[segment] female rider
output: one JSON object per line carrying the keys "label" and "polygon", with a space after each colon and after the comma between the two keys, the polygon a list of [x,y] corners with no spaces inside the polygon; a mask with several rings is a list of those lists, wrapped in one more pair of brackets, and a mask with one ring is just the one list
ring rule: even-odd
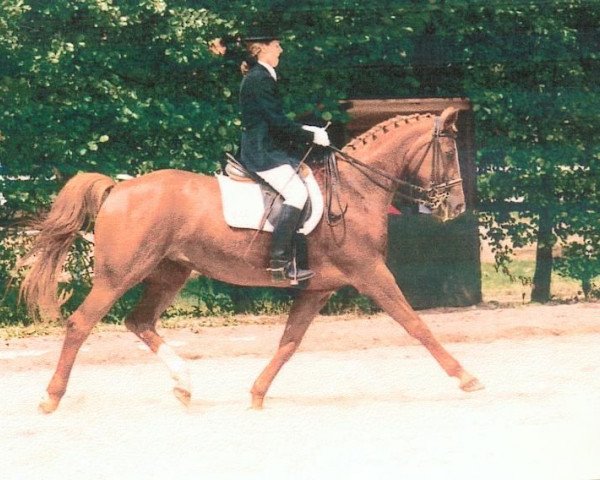
{"label": "female rider", "polygon": [[302,210],[308,198],[307,188],[293,167],[298,165],[299,160],[285,150],[283,146],[286,142],[311,142],[323,146],[329,146],[329,138],[324,128],[302,125],[289,119],[284,113],[281,99],[278,93],[276,68],[283,50],[277,36],[257,36],[244,39],[249,58],[241,67],[244,74],[240,89],[240,101],[242,128],[241,160],[245,167],[258,175],[280,194],[284,200],[280,215],[275,224],[272,237],[270,263],[269,267],[274,279],[296,279],[300,281],[313,277],[314,273],[310,270],[294,269],[291,256],[291,244],[293,235],[297,228]]}

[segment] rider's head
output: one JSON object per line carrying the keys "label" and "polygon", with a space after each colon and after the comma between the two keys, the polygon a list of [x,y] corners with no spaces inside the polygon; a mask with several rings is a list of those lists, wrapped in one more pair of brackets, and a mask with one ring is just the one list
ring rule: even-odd
{"label": "rider's head", "polygon": [[277,36],[267,35],[262,35],[260,36],[248,37],[244,39],[245,47],[249,57],[247,61],[243,62],[241,66],[242,71],[245,75],[254,62],[260,61],[276,68],[279,63],[279,58],[283,50],[280,44],[280,40]]}

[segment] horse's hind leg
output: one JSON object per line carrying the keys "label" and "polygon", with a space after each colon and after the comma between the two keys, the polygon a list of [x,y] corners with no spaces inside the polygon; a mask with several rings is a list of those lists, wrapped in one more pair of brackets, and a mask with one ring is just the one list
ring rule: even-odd
{"label": "horse's hind leg", "polygon": [[264,398],[272,382],[277,374],[283,366],[291,357],[297,349],[313,319],[325,305],[332,293],[329,291],[302,291],[293,303],[277,352],[269,363],[256,380],[251,390],[252,398],[252,408],[257,409],[262,409]]}
{"label": "horse's hind leg", "polygon": [[188,406],[191,399],[191,384],[189,367],[158,334],[155,327],[158,318],[170,304],[189,276],[192,270],[168,260],[164,260],[151,275],[144,280],[145,289],[139,302],[127,318],[125,322],[127,328],[137,335],[166,365],[176,383],[174,390],[176,396],[184,405]]}
{"label": "horse's hind leg", "polygon": [[439,342],[424,322],[411,307],[397,285],[393,276],[382,261],[369,271],[368,275],[357,275],[361,280],[354,284],[360,292],[369,296],[375,301],[396,321],[403,326],[410,335],[420,341],[428,350],[448,375],[458,378],[462,390],[470,392],[484,388],[482,384],[472,375],[465,370],[460,364]]}
{"label": "horse's hind leg", "polygon": [[81,346],[88,336],[95,324],[105,316],[122,292],[110,287],[99,281],[95,283],[85,300],[73,314],[68,318],[65,338],[56,370],[47,388],[47,393],[39,405],[40,410],[45,413],[50,413],[56,410],[65,392],[71,371],[77,354]]}

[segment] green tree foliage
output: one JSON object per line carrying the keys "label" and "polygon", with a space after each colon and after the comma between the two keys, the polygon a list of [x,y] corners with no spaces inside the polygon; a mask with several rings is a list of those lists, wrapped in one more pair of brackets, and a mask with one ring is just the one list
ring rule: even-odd
{"label": "green tree foliage", "polygon": [[[228,2],[189,0],[0,0],[0,189],[6,202],[0,209],[0,223],[6,225],[45,206],[67,178],[80,171],[139,174],[162,168],[178,168],[202,172],[214,172],[225,152],[236,152],[239,136],[237,93],[240,80],[239,63],[243,55],[235,39],[268,25],[281,34],[285,53],[278,69],[286,110],[306,122],[346,121],[341,99],[362,97],[470,97],[476,111],[481,207],[501,264],[509,255],[506,239],[514,246],[538,243],[538,300],[549,298],[549,273],[552,267],[551,248],[558,239],[568,243],[575,233],[598,256],[599,158],[597,115],[599,109],[598,66],[600,10],[596,0],[430,1],[402,0],[232,0]],[[218,37],[228,39],[228,53],[221,57],[210,52],[209,43]],[[581,249],[564,249],[568,256],[580,257]]]}
{"label": "green tree foliage", "polygon": [[[233,150],[238,134],[237,108],[232,98],[239,79],[226,69],[223,61],[208,51],[207,41],[234,29],[232,24],[206,8],[191,8],[189,2],[74,0],[43,1],[1,0],[0,5],[0,167],[0,188],[4,204],[0,210],[0,223],[6,225],[43,209],[66,180],[79,171],[99,171],[113,176],[120,173],[139,174],[162,168],[177,168],[207,172],[214,171],[224,152]],[[70,298],[64,307],[71,311],[85,292],[90,279],[79,275],[85,252],[70,259],[71,282],[62,286]],[[8,310],[16,312],[14,284],[8,277],[15,266],[15,255],[3,248],[2,290],[8,289],[3,301]],[[116,311],[125,310],[119,304]]]}
{"label": "green tree foliage", "polygon": [[556,266],[557,271],[561,275],[579,280],[581,282],[582,292],[587,300],[593,296],[600,297],[600,286],[594,284],[594,279],[600,276],[600,253],[589,240],[585,242],[573,242],[566,246],[564,254],[558,260]]}
{"label": "green tree foliage", "polygon": [[[0,78],[0,93],[2,97],[0,159],[3,169],[11,178],[4,178],[3,192],[7,200],[3,215],[40,208],[66,179],[79,171],[97,171],[113,175],[119,173],[139,174],[161,168],[179,168],[200,171],[213,171],[224,151],[233,150],[237,137],[235,102],[230,101],[235,82],[223,68],[222,62],[208,51],[207,40],[221,35],[233,26],[208,9],[188,7],[189,2],[138,1],[80,0],[35,1],[3,0],[1,56],[6,58]],[[19,181],[18,176],[28,176],[29,182]]]}
{"label": "green tree foliage", "polygon": [[[487,51],[489,63],[472,67],[472,79],[480,132],[480,190],[487,214],[485,219],[500,260],[505,260],[510,250],[503,241],[508,237],[516,247],[537,243],[536,270],[533,281],[532,300],[547,301],[550,297],[550,274],[552,270],[552,249],[558,239],[568,243],[572,235],[587,231],[589,239],[596,238],[599,226],[597,215],[600,199],[597,186],[600,170],[599,134],[596,127],[600,98],[596,79],[599,73],[597,24],[599,19],[597,3],[586,1],[558,1],[554,2],[519,2],[500,8],[482,7],[480,13],[488,12],[485,28],[478,33],[479,41],[476,47]],[[600,248],[596,242],[591,247],[597,252]],[[515,209],[521,216],[510,215]],[[566,249],[573,254],[577,251]]]}

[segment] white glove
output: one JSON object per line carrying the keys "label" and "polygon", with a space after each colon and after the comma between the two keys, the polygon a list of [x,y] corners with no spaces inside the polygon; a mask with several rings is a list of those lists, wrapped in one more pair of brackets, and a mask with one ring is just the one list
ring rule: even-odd
{"label": "white glove", "polygon": [[326,147],[330,145],[329,137],[326,130],[322,128],[314,126],[304,125],[302,128],[307,131],[313,132],[314,136],[313,139],[313,143],[322,146]]}

